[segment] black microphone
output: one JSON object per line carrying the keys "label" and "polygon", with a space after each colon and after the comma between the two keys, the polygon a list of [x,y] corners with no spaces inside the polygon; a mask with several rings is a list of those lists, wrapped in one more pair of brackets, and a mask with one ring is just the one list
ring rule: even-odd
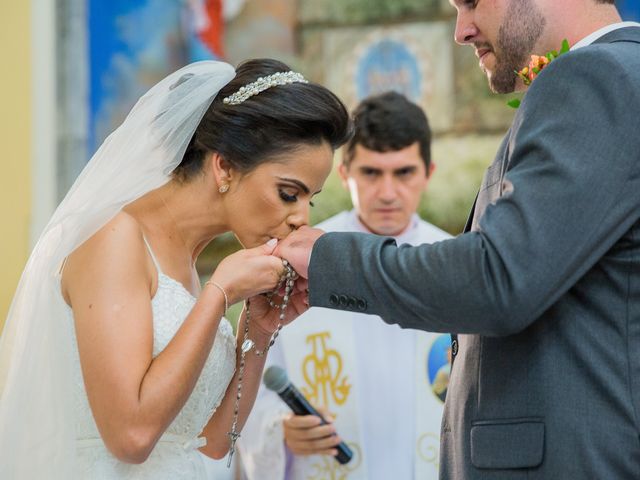
{"label": "black microphone", "polygon": [[[277,393],[280,397],[291,409],[297,415],[314,415],[320,417],[322,426],[328,423],[322,416],[306,399],[294,385],[290,382],[284,369],[277,366],[272,366],[266,369],[263,378],[264,385],[269,389]],[[352,458],[353,454],[350,448],[344,442],[340,442],[336,447],[338,452],[335,458],[340,464],[347,464]]]}

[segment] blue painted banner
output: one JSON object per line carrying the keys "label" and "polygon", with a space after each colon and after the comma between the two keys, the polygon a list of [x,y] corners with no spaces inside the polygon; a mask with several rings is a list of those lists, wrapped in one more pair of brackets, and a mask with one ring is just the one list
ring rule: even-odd
{"label": "blue painted banner", "polygon": [[616,3],[623,19],[627,21],[640,21],[640,0],[617,0]]}
{"label": "blue painted banner", "polygon": [[169,73],[192,61],[214,58],[212,54],[202,45],[192,28],[193,23],[187,2],[177,2],[173,0],[88,0],[87,5],[87,27],[89,70],[89,129],[88,150],[91,155],[102,142],[123,120],[137,99],[153,85]]}
{"label": "blue painted banner", "polygon": [[419,69],[418,60],[406,45],[402,42],[392,39],[385,38],[369,46],[357,65],[356,76],[357,99],[360,100],[371,95],[391,90],[395,90],[403,94],[416,103],[420,99],[422,78]]}

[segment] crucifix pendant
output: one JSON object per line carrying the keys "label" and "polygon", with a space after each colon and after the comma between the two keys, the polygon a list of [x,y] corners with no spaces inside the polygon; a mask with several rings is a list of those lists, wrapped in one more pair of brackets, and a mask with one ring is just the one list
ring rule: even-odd
{"label": "crucifix pendant", "polygon": [[232,463],[232,458],[235,450],[235,446],[236,440],[240,437],[240,433],[233,431],[232,432],[228,432],[227,434],[230,438],[230,447],[228,455],[227,468],[230,468]]}

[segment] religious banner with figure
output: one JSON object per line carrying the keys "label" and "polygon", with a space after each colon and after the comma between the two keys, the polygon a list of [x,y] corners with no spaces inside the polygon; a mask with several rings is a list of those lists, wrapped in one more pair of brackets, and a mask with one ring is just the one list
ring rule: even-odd
{"label": "religious banner with figure", "polygon": [[375,26],[329,29],[321,33],[325,83],[342,98],[350,109],[367,96],[393,90],[403,94],[428,112],[432,128],[436,131],[444,131],[453,127],[454,101],[453,91],[454,81],[453,74],[452,31],[449,22],[426,22],[387,26]]}
{"label": "religious banner with figure", "polygon": [[290,380],[315,407],[324,407],[334,417],[339,434],[355,455],[349,463],[341,465],[332,458],[318,455],[302,458],[298,457],[294,467],[293,478],[304,478],[308,480],[321,480],[327,478],[358,480],[364,480],[368,478],[365,465],[362,461],[361,419],[358,413],[359,394],[357,383],[353,381],[357,377],[353,330],[345,326],[344,316],[350,317],[354,315],[347,312],[337,312],[319,308],[313,308],[297,321],[287,326],[286,334],[281,336],[286,357],[286,367]]}
{"label": "religious banner with figure", "polygon": [[[323,456],[297,457],[291,478],[311,480],[334,479],[352,480],[367,479],[366,464],[364,457],[367,453],[363,439],[363,422],[385,422],[383,411],[380,418],[363,418],[359,404],[368,400],[363,396],[358,380],[362,373],[358,371],[355,342],[359,341],[354,331],[354,322],[382,321],[349,312],[313,308],[297,321],[287,326],[286,334],[281,337],[288,375],[292,381],[313,405],[325,407],[335,418],[336,431],[354,452],[354,459],[346,465],[340,465],[333,458]],[[411,332],[415,339],[414,390],[411,394],[415,395],[415,411],[402,413],[409,416],[412,431],[403,431],[404,434],[413,436],[414,454],[414,478],[429,480],[438,478],[440,426],[450,367],[450,336],[423,332]],[[379,386],[379,395],[390,395],[382,382]],[[397,396],[408,392],[395,392]],[[391,455],[387,461],[394,461]],[[369,368],[366,364],[359,368]]]}
{"label": "religious banner with figure", "polygon": [[416,403],[416,435],[415,446],[416,450],[415,473],[414,479],[433,479],[438,478],[441,421],[451,368],[451,335],[420,332],[416,337],[415,361]]}

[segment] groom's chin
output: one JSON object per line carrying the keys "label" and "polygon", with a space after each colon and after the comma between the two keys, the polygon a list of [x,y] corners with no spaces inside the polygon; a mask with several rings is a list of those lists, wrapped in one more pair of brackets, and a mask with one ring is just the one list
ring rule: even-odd
{"label": "groom's chin", "polygon": [[493,78],[489,76],[488,81],[489,87],[492,92],[498,94],[509,94],[520,91],[524,90],[524,85],[522,85],[522,88],[518,88],[518,83],[515,79]]}

